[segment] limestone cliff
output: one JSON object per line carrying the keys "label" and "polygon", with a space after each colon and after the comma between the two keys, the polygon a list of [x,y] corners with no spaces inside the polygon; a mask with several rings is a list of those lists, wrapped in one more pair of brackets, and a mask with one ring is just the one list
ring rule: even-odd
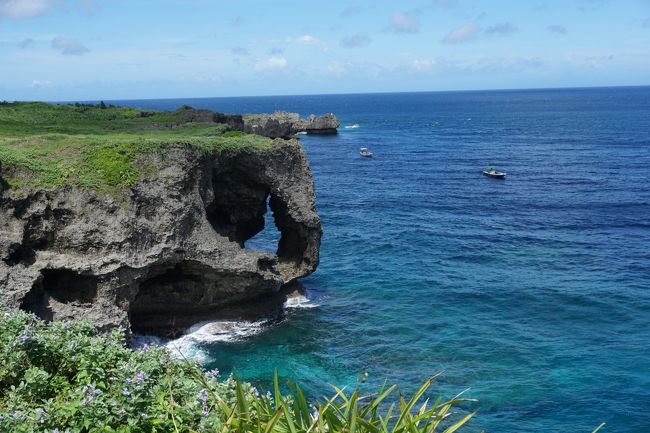
{"label": "limestone cliff", "polygon": [[319,116],[311,115],[305,119],[301,119],[298,113],[280,111],[270,114],[253,114],[245,115],[243,119],[243,130],[247,133],[260,135],[272,138],[289,138],[299,133],[316,134],[336,134],[340,123],[334,114],[329,113]]}
{"label": "limestone cliff", "polygon": [[[30,311],[48,320],[90,317],[102,330],[121,325],[127,329],[185,327],[202,314],[278,292],[283,286],[314,271],[319,261],[321,226],[316,210],[312,176],[304,151],[296,141],[276,140],[267,150],[203,151],[187,146],[174,145],[161,152],[151,152],[140,157],[152,172],[133,186],[122,201],[73,186],[28,191],[26,195],[18,195],[5,187],[0,165],[0,295],[4,304]],[[263,229],[268,203],[281,236],[276,255],[243,248],[244,242]]]}

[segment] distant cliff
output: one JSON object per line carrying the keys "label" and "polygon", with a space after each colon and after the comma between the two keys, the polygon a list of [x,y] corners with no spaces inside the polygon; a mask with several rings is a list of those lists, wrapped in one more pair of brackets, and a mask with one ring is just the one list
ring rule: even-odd
{"label": "distant cliff", "polygon": [[275,138],[279,137],[288,138],[302,132],[309,134],[336,134],[340,123],[334,114],[329,113],[320,116],[312,115],[305,119],[301,119],[298,113],[294,113],[280,111],[270,114],[251,114],[243,116],[244,122],[244,132]]}

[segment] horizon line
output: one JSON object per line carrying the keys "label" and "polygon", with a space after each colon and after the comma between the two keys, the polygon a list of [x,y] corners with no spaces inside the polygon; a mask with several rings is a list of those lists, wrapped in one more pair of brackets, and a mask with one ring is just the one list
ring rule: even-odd
{"label": "horizon line", "polygon": [[638,85],[619,85],[597,86],[578,86],[556,87],[535,87],[513,88],[473,89],[435,90],[395,91],[384,91],[329,93],[291,94],[255,95],[223,96],[198,96],[164,97],[159,98],[105,99],[72,100],[60,101],[23,101],[26,102],[49,102],[53,103],[88,102],[96,102],[103,101],[107,102],[120,101],[145,101],[168,100],[197,99],[261,98],[289,97],[326,96],[382,95],[395,94],[437,93],[459,93],[492,92],[527,91],[562,90],[578,90],[599,89],[622,88],[639,88],[650,87],[650,84],[640,84]]}

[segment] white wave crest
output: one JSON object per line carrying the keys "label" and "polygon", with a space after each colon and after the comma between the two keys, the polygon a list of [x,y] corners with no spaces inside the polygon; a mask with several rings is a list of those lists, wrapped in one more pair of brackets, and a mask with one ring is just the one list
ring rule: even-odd
{"label": "white wave crest", "polygon": [[132,345],[135,348],[143,348],[149,345],[160,346],[164,346],[174,355],[180,358],[196,359],[200,362],[208,362],[208,352],[204,350],[201,346],[206,343],[215,343],[219,342],[223,343],[236,342],[260,333],[266,328],[267,320],[261,320],[252,322],[248,321],[241,321],[225,320],[223,321],[210,321],[198,323],[189,328],[185,334],[177,339],[169,340],[154,336],[134,335]]}
{"label": "white wave crest", "polygon": [[360,128],[360,125],[355,123],[356,124],[344,126],[345,129],[355,129]]}
{"label": "white wave crest", "polygon": [[319,306],[319,304],[312,303],[306,296],[302,295],[295,295],[297,296],[292,296],[287,299],[284,304],[284,308],[288,309],[293,308],[314,308]]}

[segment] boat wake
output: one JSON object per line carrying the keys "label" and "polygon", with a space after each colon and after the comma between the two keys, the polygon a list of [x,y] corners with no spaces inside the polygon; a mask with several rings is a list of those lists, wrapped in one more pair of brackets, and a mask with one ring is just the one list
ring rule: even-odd
{"label": "boat wake", "polygon": [[344,126],[344,129],[355,129],[360,128],[360,125],[355,123],[356,124]]}

